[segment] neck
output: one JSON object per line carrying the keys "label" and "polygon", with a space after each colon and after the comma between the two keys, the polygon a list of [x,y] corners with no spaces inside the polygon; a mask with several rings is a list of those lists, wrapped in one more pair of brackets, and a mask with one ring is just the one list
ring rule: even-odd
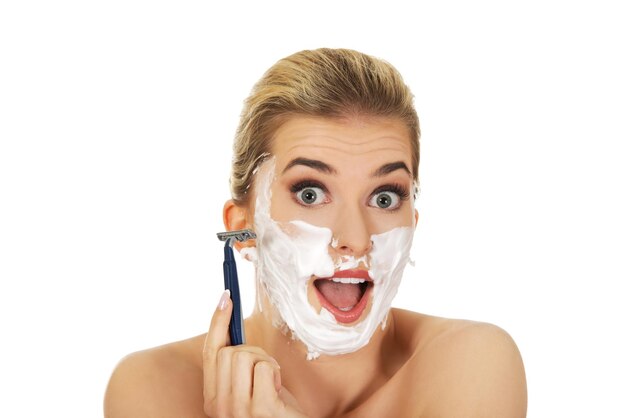
{"label": "neck", "polygon": [[321,415],[335,415],[349,410],[352,405],[367,398],[388,380],[393,373],[394,365],[388,362],[395,357],[392,352],[395,346],[395,326],[392,310],[389,314],[384,332],[379,326],[367,345],[356,352],[335,356],[322,355],[314,360],[307,360],[307,347],[301,342],[292,339],[290,334],[286,335],[273,325],[271,320],[272,308],[264,303],[265,307],[262,312],[258,308],[246,321],[247,344],[261,347],[280,364],[283,385],[296,397],[306,411],[318,411],[325,408]]}

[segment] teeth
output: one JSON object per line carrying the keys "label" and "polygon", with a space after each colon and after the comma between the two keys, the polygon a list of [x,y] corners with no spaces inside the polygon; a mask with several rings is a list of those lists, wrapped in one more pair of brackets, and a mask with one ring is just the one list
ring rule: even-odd
{"label": "teeth", "polygon": [[346,312],[351,310],[355,307],[353,306],[349,306],[351,307],[338,307],[339,310]]}
{"label": "teeth", "polygon": [[364,279],[352,278],[333,278],[332,281],[334,282],[346,284],[358,284],[363,283],[366,281]]}

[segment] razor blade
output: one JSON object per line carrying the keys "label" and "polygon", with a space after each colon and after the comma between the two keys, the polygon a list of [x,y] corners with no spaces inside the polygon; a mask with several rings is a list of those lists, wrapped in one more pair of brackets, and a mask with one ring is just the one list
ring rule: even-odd
{"label": "razor blade", "polygon": [[234,231],[222,232],[217,233],[217,236],[220,241],[225,241],[230,240],[231,242],[234,240],[241,242],[256,238],[256,234],[252,230],[248,229],[238,230]]}

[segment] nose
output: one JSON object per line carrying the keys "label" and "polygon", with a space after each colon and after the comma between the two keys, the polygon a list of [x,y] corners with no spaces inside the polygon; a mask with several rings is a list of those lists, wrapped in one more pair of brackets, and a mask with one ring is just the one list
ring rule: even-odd
{"label": "nose", "polygon": [[371,236],[366,215],[359,207],[344,207],[338,217],[333,229],[334,240],[333,245],[335,251],[341,255],[350,255],[358,258],[368,253],[371,249],[372,245]]}

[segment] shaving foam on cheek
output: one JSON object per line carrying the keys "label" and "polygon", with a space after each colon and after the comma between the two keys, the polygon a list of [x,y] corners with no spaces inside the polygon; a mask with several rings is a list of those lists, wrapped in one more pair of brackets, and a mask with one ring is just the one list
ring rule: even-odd
{"label": "shaving foam on cheek", "polygon": [[274,325],[283,329],[287,326],[295,339],[301,340],[308,350],[308,359],[313,359],[321,355],[337,355],[350,353],[358,350],[367,344],[379,325],[385,326],[386,318],[399,285],[403,270],[408,260],[413,234],[413,227],[399,227],[382,234],[372,236],[373,247],[369,255],[369,273],[374,282],[370,312],[355,325],[348,326],[337,323],[333,315],[324,308],[318,313],[308,301],[307,289],[312,276],[331,277],[336,269],[343,270],[357,267],[360,262],[368,262],[366,258],[343,257],[336,264],[327,251],[332,242],[332,231],[327,228],[317,227],[301,221],[294,221],[279,224],[270,217],[271,187],[274,177],[274,158],[263,163],[257,177],[258,192],[256,201],[254,222],[257,241],[256,251],[246,250],[244,257],[255,261],[257,278],[260,289],[265,291],[271,303],[277,308],[280,318],[275,318]]}
{"label": "shaving foam on cheek", "polygon": [[240,255],[246,260],[252,262],[256,264],[257,259],[257,255],[256,248],[252,247],[245,247],[240,250]]}

